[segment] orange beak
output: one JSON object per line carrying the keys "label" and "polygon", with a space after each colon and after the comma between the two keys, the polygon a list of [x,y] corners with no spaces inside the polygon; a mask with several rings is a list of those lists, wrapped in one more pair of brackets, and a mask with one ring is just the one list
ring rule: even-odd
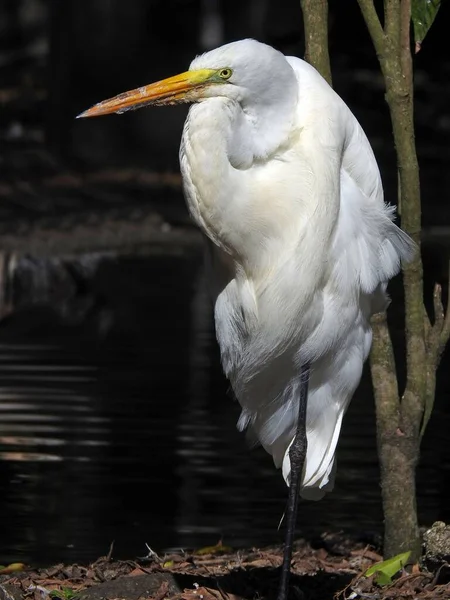
{"label": "orange beak", "polygon": [[170,78],[126,92],[96,104],[87,110],[78,115],[77,118],[92,117],[115,113],[121,113],[151,105],[167,105],[195,101],[202,97],[203,90],[209,85],[218,82],[215,78],[217,71],[209,69],[202,69],[195,71],[188,71]]}

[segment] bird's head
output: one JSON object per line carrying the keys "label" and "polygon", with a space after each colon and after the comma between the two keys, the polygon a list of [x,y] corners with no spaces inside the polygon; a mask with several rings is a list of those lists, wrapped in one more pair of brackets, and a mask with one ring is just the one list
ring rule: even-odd
{"label": "bird's head", "polygon": [[287,94],[296,95],[295,75],[291,67],[282,54],[271,47],[251,39],[247,39],[225,45],[195,58],[188,71],[161,81],[137,88],[96,104],[78,116],[88,117],[128,111],[151,105],[166,105],[189,102],[197,102],[213,97],[225,97],[238,102],[244,107],[255,103],[271,105],[274,101]]}

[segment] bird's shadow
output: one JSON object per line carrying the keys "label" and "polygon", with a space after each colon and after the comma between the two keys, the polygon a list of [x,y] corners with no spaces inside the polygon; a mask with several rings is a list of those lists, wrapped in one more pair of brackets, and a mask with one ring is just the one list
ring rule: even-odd
{"label": "bird's shadow", "polygon": [[[254,598],[272,600],[276,600],[280,575],[280,568],[262,567],[258,568],[240,568],[214,577],[173,574],[181,589],[195,588],[197,592],[196,597],[200,591],[204,600],[225,600],[250,599]],[[352,581],[353,576],[348,573],[319,571],[315,573],[301,576],[292,574],[290,580],[289,600],[333,600],[338,592],[342,591]]]}
{"label": "bird's shadow", "polygon": [[[266,565],[242,566],[233,565],[224,557],[223,563],[218,564],[216,559],[211,559],[214,563],[209,574],[203,574],[210,569],[203,563],[202,575],[193,564],[185,563],[190,572],[171,571],[169,566],[165,569],[155,564],[149,567],[153,572],[138,566],[137,573],[119,576],[125,562],[116,564],[118,577],[89,587],[80,593],[79,600],[103,600],[107,598],[121,598],[125,600],[133,600],[143,597],[161,600],[168,598],[175,600],[277,600],[280,569]],[[291,574],[288,600],[333,600],[351,583],[353,576],[346,571],[340,570],[338,566],[331,571],[314,568],[306,556],[295,563],[295,568],[309,574],[299,575]],[[10,586],[15,598],[21,591]]]}

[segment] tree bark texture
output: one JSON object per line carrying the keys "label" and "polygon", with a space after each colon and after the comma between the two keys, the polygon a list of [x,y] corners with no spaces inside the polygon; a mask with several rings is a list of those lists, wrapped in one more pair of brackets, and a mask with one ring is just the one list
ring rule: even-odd
{"label": "tree bark texture", "polygon": [[374,386],[378,456],[379,456],[385,534],[384,543],[384,554],[385,558],[397,555],[402,552],[411,551],[414,559],[418,559],[421,550],[417,517],[415,471],[419,456],[419,445],[415,436],[403,431],[401,425],[402,421],[401,406],[399,400],[396,372],[393,351],[386,319],[386,312],[374,316],[372,320],[373,334],[373,343],[370,359],[371,373]]}
{"label": "tree bark texture", "polygon": [[[373,0],[357,0],[376,50],[385,82],[386,98],[389,107],[397,156],[399,180],[399,193],[398,204],[401,208],[403,228],[417,244],[416,255],[410,263],[402,267],[405,296],[405,325],[407,380],[403,394],[399,394],[393,348],[385,314],[377,315],[372,319],[373,343],[370,361],[376,408],[378,453],[380,461],[382,496],[385,521],[385,558],[410,550],[415,561],[420,557],[420,543],[416,504],[415,471],[419,459],[420,441],[432,410],[436,380],[436,371],[442,351],[450,336],[450,300],[444,317],[440,287],[436,285],[434,296],[434,324],[430,323],[423,303],[423,269],[420,249],[421,207],[419,171],[414,135],[413,76],[410,40],[411,0],[384,0],[384,19],[382,25]],[[304,18],[306,58],[331,84],[331,74],[328,50],[328,5],[326,0],[300,0]]]}
{"label": "tree bark texture", "polygon": [[305,60],[312,64],[327,81],[331,86],[332,82],[328,45],[328,0],[300,0],[304,21],[305,43]]}
{"label": "tree bark texture", "polygon": [[371,369],[376,403],[378,447],[380,461],[383,505],[385,518],[385,558],[408,550],[412,550],[412,559],[420,558],[420,544],[416,505],[415,470],[419,457],[421,438],[433,407],[436,381],[436,372],[442,351],[449,337],[450,317],[448,309],[444,318],[440,287],[436,286],[434,296],[434,325],[430,323],[423,301],[423,268],[420,247],[421,219],[421,205],[419,171],[414,134],[414,93],[412,59],[410,40],[411,0],[384,0],[384,29],[380,22],[373,0],[358,0],[364,18],[376,50],[385,82],[386,98],[389,107],[397,156],[399,179],[399,206],[401,203],[402,227],[418,245],[413,261],[403,266],[403,277],[405,297],[405,325],[407,378],[404,393],[399,397],[392,345],[385,316],[374,317],[374,342],[371,355]]}

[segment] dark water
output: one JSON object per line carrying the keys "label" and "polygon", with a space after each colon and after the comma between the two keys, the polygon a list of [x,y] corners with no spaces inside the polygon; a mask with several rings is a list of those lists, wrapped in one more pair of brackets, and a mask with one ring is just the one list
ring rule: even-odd
{"label": "dark water", "polygon": [[[116,557],[132,557],[146,554],[145,542],[158,551],[170,547],[188,547],[215,544],[221,536],[229,545],[238,546],[280,541],[277,526],[284,507],[286,489],[269,456],[260,449],[249,451],[243,436],[234,429],[239,410],[227,394],[227,384],[221,374],[211,321],[211,311],[198,255],[170,257],[155,256],[108,259],[101,262],[88,296],[95,299],[82,320],[69,322],[48,307],[25,309],[3,321],[0,333],[0,563],[16,561],[39,564],[61,561],[87,561],[105,553],[114,539]],[[358,532],[381,532],[381,511],[370,386],[366,376],[346,418],[338,454],[338,475],[335,491],[319,503],[302,502],[298,534],[314,536],[328,529]],[[449,380],[445,376],[438,393],[438,406],[427,433],[419,476],[419,503],[422,523],[448,517],[450,452],[447,448]]]}

